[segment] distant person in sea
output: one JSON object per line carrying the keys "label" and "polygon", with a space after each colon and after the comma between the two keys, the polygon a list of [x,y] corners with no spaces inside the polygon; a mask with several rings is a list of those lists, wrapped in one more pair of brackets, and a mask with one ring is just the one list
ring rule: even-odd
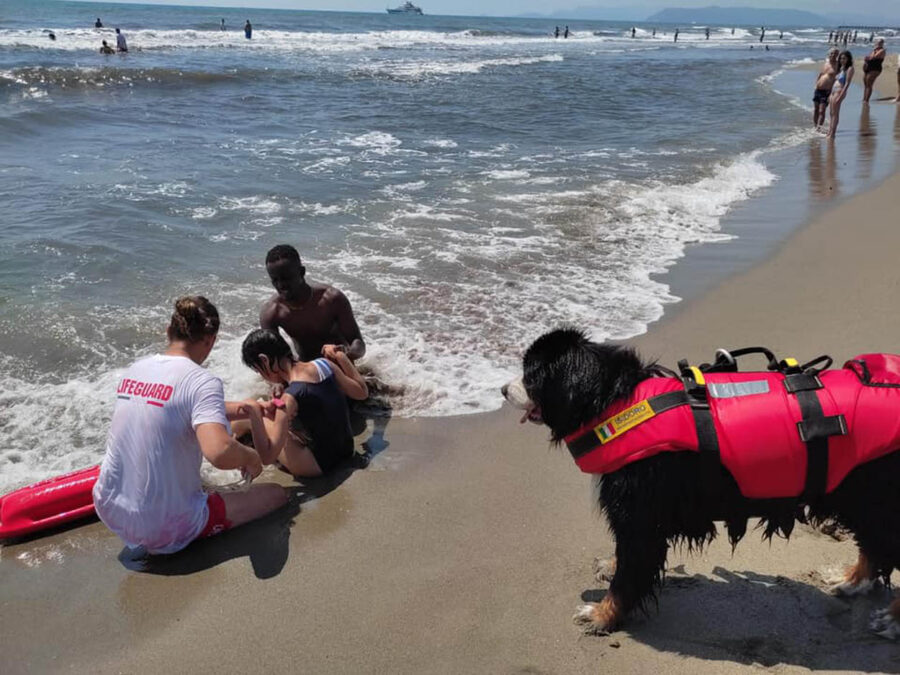
{"label": "distant person in sea", "polygon": [[569,27],[566,24],[564,31],[564,39],[566,39],[569,37],[570,33]]}
{"label": "distant person in sea", "polygon": [[104,26],[103,25],[100,18],[98,17],[95,22],[94,27],[97,28],[101,28]]}
{"label": "distant person in sea", "polygon": [[266,270],[276,292],[262,307],[259,318],[260,328],[275,330],[282,329],[294,341],[300,360],[310,361],[322,355],[326,347],[345,352],[353,362],[365,354],[366,348],[349,301],[343,293],[335,287],[321,283],[308,283],[305,278],[306,270],[296,249],[289,245],[278,245],[269,250],[266,257]]}
{"label": "distant person in sea", "polygon": [[855,30],[853,34],[852,42],[855,44],[857,42],[858,30]]}
{"label": "distant person in sea", "polygon": [[128,51],[127,43],[124,35],[119,28],[115,28],[115,29],[117,43],[116,52],[127,53]]}
{"label": "distant person in sea", "polygon": [[220,30],[222,31],[226,31],[226,25],[225,20],[223,17],[221,20]]}
{"label": "distant person in sea", "polygon": [[873,42],[874,38],[874,32],[871,32],[868,41],[871,44]]}
{"label": "distant person in sea", "polygon": [[779,31],[779,39],[783,39],[783,30],[781,31]]}
{"label": "distant person in sea", "polygon": [[769,45],[765,45],[765,51],[770,51],[770,49]]}
{"label": "distant person in sea", "polygon": [[829,33],[828,40],[828,44],[830,44],[832,42],[834,33],[835,32],[831,31]]}
{"label": "distant person in sea", "polygon": [[674,34],[674,38],[673,42],[677,43],[679,35],[680,32],[678,28],[676,28]]}
{"label": "distant person in sea", "polygon": [[106,54],[104,55],[114,54],[115,50],[110,46],[108,44],[106,40],[102,40],[102,45],[99,51],[100,54]]}
{"label": "distant person in sea", "polygon": [[636,36],[636,27],[632,27],[631,32],[631,37],[634,39]]}
{"label": "distant person in sea", "polygon": [[853,61],[851,52],[845,50],[841,52],[838,58],[838,72],[835,80],[835,84],[830,97],[830,124],[828,137],[834,139],[839,122],[840,110],[841,106],[847,95],[854,73]]}
{"label": "distant person in sea", "polygon": [[731,35],[733,36],[735,33],[735,29],[733,26],[731,29]]}
{"label": "distant person in sea", "polygon": [[48,37],[51,41],[55,41],[56,40],[56,36],[54,32],[52,31],[48,31]]}
{"label": "distant person in sea", "polygon": [[246,40],[247,39],[252,39],[252,26],[249,20],[250,19],[248,19],[245,24],[244,31]]}
{"label": "distant person in sea", "polygon": [[814,105],[813,122],[816,129],[824,128],[826,113],[837,73],[839,49],[833,46],[828,52],[826,59],[816,79],[813,101]]}
{"label": "distant person in sea", "polygon": [[863,99],[863,103],[868,103],[872,94],[873,88],[875,82],[882,72],[886,53],[883,39],[879,39],[876,43],[871,53],[865,57],[862,68],[864,74],[863,79],[864,88]]}
{"label": "distant person in sea", "polygon": [[296,477],[315,477],[331,471],[354,455],[354,446],[347,398],[360,401],[367,399],[368,391],[366,383],[346,353],[329,344],[323,351],[323,356],[310,361],[295,360],[288,344],[276,330],[256,329],[248,335],[242,344],[242,359],[244,364],[258,373],[270,384],[284,388],[272,420],[265,419],[266,437],[261,448],[255,435],[254,444],[261,453],[275,457],[284,468]]}
{"label": "distant person in sea", "polygon": [[559,38],[560,30],[559,26],[557,26],[555,27],[554,36],[555,38]]}
{"label": "distant person in sea", "polygon": [[709,40],[710,36],[710,29],[711,28],[707,27],[705,29],[705,39],[708,40]]}
{"label": "distant person in sea", "polygon": [[652,37],[656,37],[657,29],[654,27],[652,30]]}
{"label": "distant person in sea", "polygon": [[253,434],[265,448],[264,406],[254,401],[226,402],[222,381],[202,367],[217,339],[220,318],[214,305],[201,295],[178,298],[167,332],[168,344],[164,353],[141,358],[124,371],[118,385],[103,462],[93,492],[94,505],[101,520],[131,548],[142,548],[149,554],[169,554],[181,550],[194,540],[208,537],[256,519],[286,504],[287,492],[277,484],[252,485],[246,492],[208,493],[203,490],[200,471],[204,456],[216,469],[239,470],[251,478],[259,476],[264,464],[275,461],[231,438],[229,421],[249,418]]}
{"label": "distant person in sea", "polygon": [[763,42],[765,38],[766,29],[763,25],[763,27],[761,27],[761,32],[759,42],[761,43]]}

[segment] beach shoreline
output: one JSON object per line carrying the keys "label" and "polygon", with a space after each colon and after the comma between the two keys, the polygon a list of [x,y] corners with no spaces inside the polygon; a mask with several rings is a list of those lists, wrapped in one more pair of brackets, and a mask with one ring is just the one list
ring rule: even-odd
{"label": "beach shoreline", "polygon": [[[846,602],[826,593],[832,576],[856,559],[854,543],[798,525],[790,542],[762,543],[752,530],[734,553],[722,538],[698,555],[672,550],[660,604],[609,637],[585,637],[570,619],[578,603],[599,598],[606,586],[594,578],[593,561],[613,555],[613,543],[592,499],[590,479],[579,473],[564,448],[549,448],[547,429],[518,423],[518,414],[507,407],[491,412],[457,416],[384,419],[357,439],[372,456],[369,467],[300,486],[270,467],[261,478],[290,488],[292,506],[257,523],[193,545],[181,553],[147,566],[128,558],[119,541],[98,521],[0,549],[0,646],[6,672],[221,672],[526,673],[667,672],[674,675],[751,673],[763,667],[790,673],[822,668],[837,672],[898,672],[897,646],[871,636],[865,628],[869,610],[887,604],[885,592]],[[890,256],[900,243],[894,215],[900,172],[896,169],[859,194],[849,190],[820,198],[803,224],[762,231],[755,243],[740,239],[755,221],[782,217],[776,208],[750,199],[724,220],[723,232],[739,239],[693,246],[659,279],[683,300],[665,306],[665,315],[626,343],[669,367],[684,356],[694,363],[711,360],[715,349],[762,345],[803,362],[826,352],[838,363],[867,350],[895,352],[900,319],[891,308],[900,277]],[[841,178],[834,164],[851,161],[866,143],[839,136],[835,158],[808,162],[811,191],[829,191]],[[877,83],[878,96],[896,96],[895,56]],[[900,121],[887,134],[882,120],[879,144],[900,144]],[[826,141],[809,142],[811,158]],[[845,119],[841,128],[853,130],[856,119]]]}
{"label": "beach shoreline", "polygon": [[[563,450],[548,450],[546,429],[517,424],[517,414],[509,409],[466,417],[390,420],[371,467],[297,497],[300,508],[193,547],[160,569],[133,572],[117,559],[122,545],[98,523],[0,549],[0,578],[5,612],[0,616],[0,640],[9,672],[145,672],[149,670],[249,670],[339,672],[597,672],[598,667],[618,672],[739,673],[773,665],[788,673],[808,668],[873,672],[896,670],[895,646],[866,635],[867,611],[885,602],[884,595],[844,602],[826,594],[826,577],[855,559],[854,546],[799,525],[790,543],[759,544],[752,532],[734,554],[721,539],[699,556],[673,551],[659,609],[605,638],[583,636],[570,619],[576,605],[601,593],[603,585],[592,578],[592,561],[612,555],[612,543],[590,500],[589,480],[578,472]],[[865,351],[893,351],[900,320],[887,309],[900,278],[891,258],[900,235],[887,221],[900,180],[897,173],[875,189],[842,202],[793,234],[765,261],[689,301],[628,343],[671,366],[679,358],[709,360],[715,348],[761,344],[803,360],[829,352],[837,363]],[[269,470],[265,477],[289,484],[281,475]]]}

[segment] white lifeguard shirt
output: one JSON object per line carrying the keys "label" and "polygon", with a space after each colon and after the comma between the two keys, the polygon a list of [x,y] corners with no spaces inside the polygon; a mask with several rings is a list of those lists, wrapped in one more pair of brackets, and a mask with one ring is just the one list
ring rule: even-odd
{"label": "white lifeguard shirt", "polygon": [[200,472],[202,456],[195,432],[197,426],[204,423],[219,423],[231,430],[226,417],[223,382],[187,357],[156,355],[138,361],[125,372],[118,385],[116,402],[99,477],[93,489],[94,506],[101,520],[130,547],[143,546],[149,553],[171,553],[182,549],[202,532],[208,518],[207,496],[202,490]]}

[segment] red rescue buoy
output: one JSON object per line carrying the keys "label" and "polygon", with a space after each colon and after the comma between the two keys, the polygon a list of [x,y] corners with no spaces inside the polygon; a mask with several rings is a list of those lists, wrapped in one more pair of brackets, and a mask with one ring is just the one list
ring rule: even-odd
{"label": "red rescue buoy", "polygon": [[92,490],[100,471],[99,465],[46,480],[18,489],[0,498],[0,540],[20,537],[65,524],[94,514]]}

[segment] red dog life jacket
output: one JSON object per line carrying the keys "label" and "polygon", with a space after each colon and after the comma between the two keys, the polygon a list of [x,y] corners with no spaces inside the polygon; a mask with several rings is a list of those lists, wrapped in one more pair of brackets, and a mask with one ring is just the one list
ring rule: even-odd
{"label": "red dog life jacket", "polygon": [[[683,451],[698,452],[709,448],[701,439],[711,436],[714,450],[717,443],[720,460],[736,481],[743,496],[750,498],[778,498],[833,491],[854,467],[900,449],[900,355],[867,354],[848,361],[843,369],[826,371],[816,375],[769,372],[733,372],[700,374],[697,384],[705,384],[705,396],[691,396],[684,381],[676,377],[654,377],[641,382],[630,397],[607,408],[596,420],[564,438],[581,471],[597,475],[613,472],[630,463],[664,452]],[[701,416],[706,415],[706,430]]]}

